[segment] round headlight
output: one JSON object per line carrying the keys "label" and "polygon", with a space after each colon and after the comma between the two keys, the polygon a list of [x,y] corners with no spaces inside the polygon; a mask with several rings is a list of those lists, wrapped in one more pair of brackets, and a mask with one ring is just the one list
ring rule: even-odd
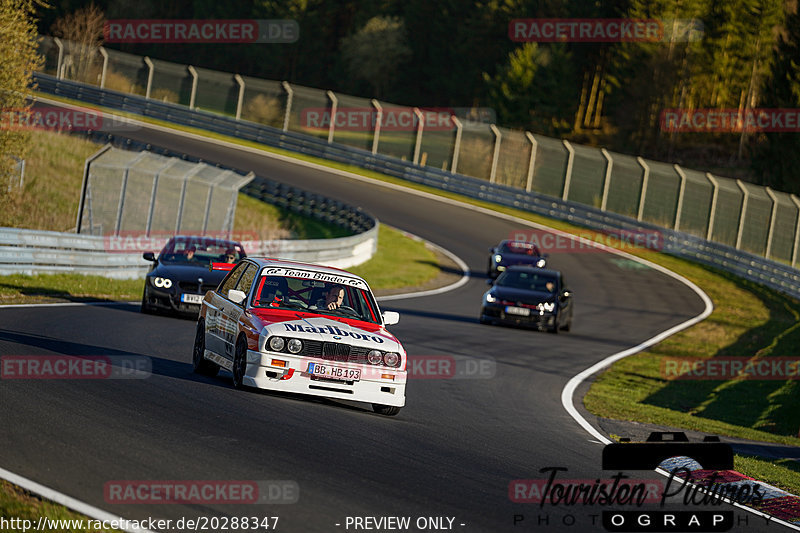
{"label": "round headlight", "polygon": [[383,353],[378,350],[372,350],[367,354],[367,359],[370,364],[376,365],[380,364],[383,360]]}
{"label": "round headlight", "polygon": [[502,256],[498,254],[497,253],[494,257],[494,261],[500,263],[502,259]]}
{"label": "round headlight", "polygon": [[298,339],[290,339],[288,342],[288,350],[290,353],[297,354],[302,350],[303,346],[302,342]]}
{"label": "round headlight", "polygon": [[391,367],[395,367],[399,366],[400,358],[399,353],[389,352],[384,355],[384,362],[386,366]]}
{"label": "round headlight", "polygon": [[285,345],[285,340],[281,337],[271,337],[269,341],[269,347],[274,351],[282,351]]}
{"label": "round headlight", "polygon": [[159,288],[163,288],[168,289],[172,286],[172,282],[169,278],[156,277],[152,278],[153,285]]}

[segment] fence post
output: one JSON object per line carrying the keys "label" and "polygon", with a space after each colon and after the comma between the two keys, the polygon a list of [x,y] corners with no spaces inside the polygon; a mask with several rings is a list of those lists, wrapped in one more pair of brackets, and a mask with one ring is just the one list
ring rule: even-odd
{"label": "fence post", "polygon": [[[85,205],[85,199],[88,185],[90,168],[91,163],[93,162],[112,147],[110,143],[105,145],[97,152],[88,158],[85,162],[81,190],[76,225],[76,233],[81,233],[82,216]],[[92,232],[92,228],[90,226],[90,233]]]}
{"label": "fence post", "polygon": [[235,74],[234,77],[235,80],[239,86],[239,90],[238,95],[235,120],[241,120],[241,114],[243,105],[243,101],[245,89],[245,83],[243,79],[239,74]]}
{"label": "fence post", "polygon": [[527,174],[526,189],[527,192],[531,192],[533,179],[535,162],[536,156],[536,152],[538,147],[538,143],[534,137],[530,132],[526,131],[525,133],[526,137],[531,144],[531,152],[529,161],[529,165]]}
{"label": "fence post", "polygon": [[334,139],[336,114],[338,110],[338,99],[333,92],[334,91],[329,90],[325,92],[331,102],[331,108],[329,128],[328,137],[327,141],[330,145]]}
{"label": "fence post", "polygon": [[684,172],[678,164],[674,164],[673,166],[680,179],[680,181],[678,197],[674,219],[674,230],[679,232],[683,206],[686,182],[686,176]]}
{"label": "fence post", "polygon": [[287,100],[286,109],[284,117],[283,128],[282,128],[284,132],[288,131],[291,110],[292,106],[293,98],[293,91],[290,85],[287,81],[282,81],[282,86],[287,93]]}
{"label": "fence post", "polygon": [[770,218],[770,224],[768,232],[765,254],[764,258],[769,259],[773,240],[775,222],[776,222],[778,203],[778,199],[771,188],[767,186],[765,190],[772,201],[772,206]]}
{"label": "fence post", "polygon": [[424,124],[424,116],[419,108],[415,107],[414,112],[418,120],[416,140],[415,145],[413,157],[413,163],[416,165],[419,161]]}
{"label": "fence post", "polygon": [[60,38],[54,36],[53,40],[59,50],[58,54],[56,72],[56,77],[59,79],[63,79],[63,69],[64,51],[64,47],[63,43]]}
{"label": "fence post", "polygon": [[711,206],[710,208],[707,229],[706,240],[712,241],[715,216],[717,204],[719,187],[717,181],[710,172],[706,172],[705,175],[711,184],[712,188]]}
{"label": "fence post", "polygon": [[103,64],[102,68],[100,84],[100,88],[105,88],[106,77],[109,57],[107,52],[102,46],[98,48],[100,53],[103,57]]}
{"label": "fence post", "polygon": [[383,113],[382,107],[376,99],[371,100],[372,105],[376,108],[377,112],[377,118],[374,133],[372,147],[372,154],[376,154],[378,149],[381,125]]}
{"label": "fence post", "polygon": [[798,248],[800,248],[800,199],[792,193],[790,197],[798,211],[795,232],[793,246],[791,265],[794,269],[796,267],[798,252]]}
{"label": "fence post", "polygon": [[195,104],[196,96],[198,81],[199,77],[196,70],[193,66],[189,65],[187,68],[193,79],[190,97],[189,107],[190,111],[195,109]]}
{"label": "fence post", "polygon": [[607,201],[610,188],[611,178],[613,166],[613,159],[610,154],[605,148],[601,148],[601,152],[606,160],[606,167],[604,176],[602,197],[601,200],[601,210],[604,211],[607,209]]}
{"label": "fence post", "polygon": [[737,231],[736,249],[740,249],[741,245],[745,219],[749,195],[748,191],[741,181],[742,180],[737,179],[736,182],[743,194],[742,205]]}
{"label": "fence post", "polygon": [[502,137],[500,130],[493,124],[491,124],[490,127],[495,136],[495,140],[491,167],[490,174],[490,183],[495,183],[496,179],[496,174]]}
{"label": "fence post", "polygon": [[637,162],[641,165],[643,169],[642,186],[639,203],[637,217],[637,221],[642,221],[645,201],[649,178],[649,167],[644,160],[644,159],[637,155]]}
{"label": "fence post", "polygon": [[457,169],[460,151],[460,147],[462,135],[463,126],[461,122],[455,115],[451,115],[451,118],[456,126],[457,130],[456,133],[456,137],[453,150],[453,156],[451,172],[456,175]]}
{"label": "fence post", "polygon": [[148,75],[146,91],[145,98],[150,99],[152,85],[154,74],[154,64],[148,56],[144,56],[144,62],[148,68]]}
{"label": "fence post", "polygon": [[565,174],[562,196],[562,201],[567,201],[568,199],[574,161],[574,150],[570,143],[566,139],[562,139],[562,143],[568,152],[567,164]]}

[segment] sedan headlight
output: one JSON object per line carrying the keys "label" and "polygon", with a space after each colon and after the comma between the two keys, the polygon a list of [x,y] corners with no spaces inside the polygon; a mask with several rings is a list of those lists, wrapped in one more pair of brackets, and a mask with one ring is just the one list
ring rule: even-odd
{"label": "sedan headlight", "polygon": [[488,292],[485,296],[485,299],[487,303],[493,303],[497,301],[497,299],[493,294],[489,293]]}
{"label": "sedan headlight", "polygon": [[381,364],[383,360],[383,353],[378,350],[372,350],[367,354],[367,359],[370,364],[377,365]]}
{"label": "sedan headlight", "polygon": [[163,288],[168,289],[172,287],[172,282],[169,278],[156,277],[152,278],[153,285],[158,288]]}
{"label": "sedan headlight", "polygon": [[276,351],[282,351],[285,345],[285,340],[281,337],[271,337],[269,341],[269,346],[271,350]]}
{"label": "sedan headlight", "polygon": [[383,360],[385,365],[389,367],[395,367],[399,366],[400,361],[400,357],[398,353],[389,352],[384,355]]}
{"label": "sedan headlight", "polygon": [[538,268],[539,267],[542,268],[545,266],[546,262],[546,260],[544,259],[539,259],[536,264]]}
{"label": "sedan headlight", "polygon": [[288,341],[287,347],[289,352],[295,354],[299,353],[303,347],[302,341],[293,338]]}

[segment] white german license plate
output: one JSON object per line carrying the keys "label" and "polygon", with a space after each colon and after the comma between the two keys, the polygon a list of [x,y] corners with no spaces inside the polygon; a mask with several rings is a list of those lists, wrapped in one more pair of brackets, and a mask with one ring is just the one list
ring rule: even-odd
{"label": "white german license plate", "polygon": [[310,374],[316,376],[346,381],[359,381],[360,379],[361,370],[359,369],[347,368],[312,362],[313,363],[309,363],[308,372]]}
{"label": "white german license plate", "polygon": [[525,308],[513,306],[506,306],[505,311],[506,314],[510,314],[524,316],[530,316],[530,308]]}
{"label": "white german license plate", "polygon": [[202,304],[204,296],[195,294],[181,294],[181,301],[186,303],[195,304]]}

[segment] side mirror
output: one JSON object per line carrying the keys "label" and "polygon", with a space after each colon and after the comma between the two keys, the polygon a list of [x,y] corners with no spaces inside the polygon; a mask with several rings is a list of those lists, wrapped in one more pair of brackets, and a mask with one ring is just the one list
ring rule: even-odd
{"label": "side mirror", "polygon": [[393,325],[399,323],[400,316],[398,312],[392,311],[385,311],[381,314],[385,325]]}
{"label": "side mirror", "polygon": [[228,298],[235,303],[239,304],[243,302],[246,298],[246,294],[242,291],[234,289],[230,289],[228,292]]}
{"label": "side mirror", "polygon": [[143,259],[153,262],[157,261],[153,252],[144,252],[143,255]]}

